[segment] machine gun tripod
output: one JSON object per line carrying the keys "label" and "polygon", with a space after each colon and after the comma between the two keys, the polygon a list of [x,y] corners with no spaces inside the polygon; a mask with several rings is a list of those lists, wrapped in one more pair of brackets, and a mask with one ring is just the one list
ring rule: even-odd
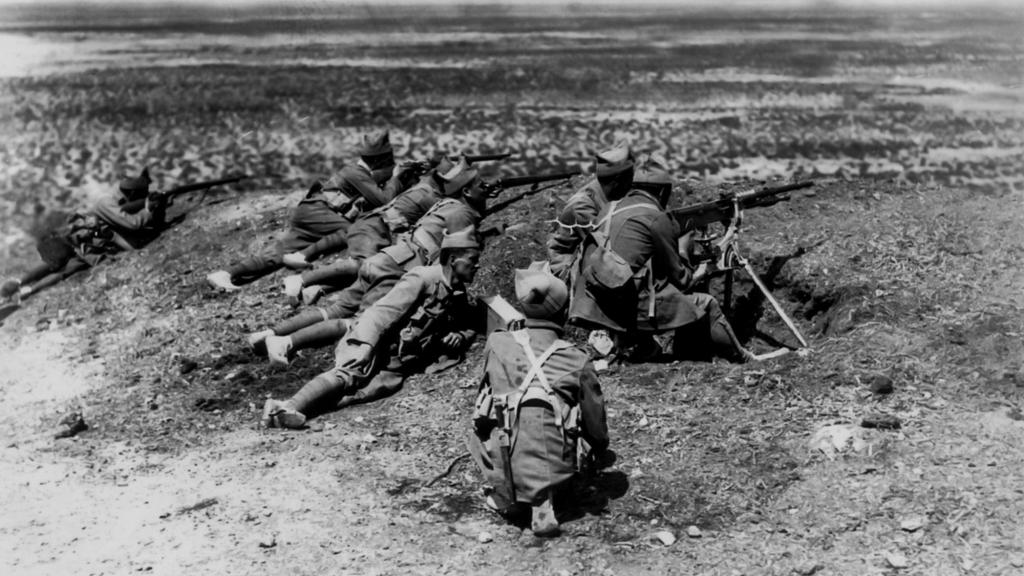
{"label": "machine gun tripod", "polygon": [[[727,195],[716,201],[678,209],[670,212],[685,230],[700,230],[704,235],[691,239],[699,245],[706,258],[705,262],[712,273],[724,275],[723,307],[727,313],[731,310],[736,272],[745,272],[799,342],[802,350],[809,347],[807,341],[749,262],[738,249],[738,240],[745,208],[768,206],[790,198],[788,192],[813,186],[813,182],[808,181],[755,191]],[[707,235],[707,225],[718,221],[726,228],[721,235]]]}

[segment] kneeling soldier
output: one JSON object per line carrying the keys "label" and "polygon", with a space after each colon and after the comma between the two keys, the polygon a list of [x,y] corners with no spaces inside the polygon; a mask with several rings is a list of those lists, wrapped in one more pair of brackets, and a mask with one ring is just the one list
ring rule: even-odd
{"label": "kneeling soldier", "polygon": [[367,402],[390,395],[399,390],[406,377],[417,371],[435,372],[459,363],[484,316],[466,292],[478,269],[481,248],[474,228],[468,228],[445,236],[441,243],[440,264],[418,267],[405,274],[389,292],[360,315],[337,347],[335,367],[309,381],[292,397],[285,401],[268,399],[264,407],[263,424],[268,427],[301,428],[308,417],[353,404]]}
{"label": "kneeling soldier", "polygon": [[595,370],[585,351],[561,339],[568,294],[566,284],[552,274],[545,263],[534,263],[529,269],[516,271],[515,285],[516,297],[527,319],[525,329],[510,332],[496,331],[488,337],[484,371],[469,441],[470,451],[493,490],[487,498],[488,507],[507,515],[520,505],[532,505],[532,531],[538,535],[551,535],[559,530],[552,503],[552,492],[575,474],[578,436],[591,446],[589,456],[599,459],[609,444],[604,401]]}

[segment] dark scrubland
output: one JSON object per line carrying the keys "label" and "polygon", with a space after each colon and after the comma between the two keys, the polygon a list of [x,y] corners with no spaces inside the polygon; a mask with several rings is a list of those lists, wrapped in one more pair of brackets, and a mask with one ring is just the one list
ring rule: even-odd
{"label": "dark scrubland", "polygon": [[[594,32],[582,40],[552,35],[533,43],[470,39],[437,44],[297,45],[282,49],[205,47],[233,63],[172,67],[126,67],[2,81],[0,211],[5,273],[18,273],[34,260],[30,236],[18,235],[51,210],[81,206],[83,189],[109,191],[119,173],[147,162],[162,186],[244,170],[260,180],[177,203],[186,220],[140,252],[123,255],[26,302],[0,329],[9,357],[52,343],[50,359],[82,393],[58,400],[27,395],[54,366],[15,369],[2,376],[4,459],[25,505],[12,504],[0,534],[20,549],[12,565],[33,574],[74,566],[91,572],[196,568],[232,573],[287,569],[294,573],[789,574],[1010,574],[1024,566],[1021,505],[1024,357],[1021,113],[1009,89],[1020,83],[1020,41],[999,17],[920,19],[860,13],[841,18],[810,15],[751,21],[718,15],[700,18],[571,19],[547,23],[511,18],[433,22],[462,31]],[[280,298],[279,274],[233,295],[211,293],[202,278],[281,233],[295,192],[349,163],[359,131],[386,124],[404,156],[422,158],[436,151],[513,151],[516,160],[486,168],[489,177],[588,165],[590,152],[623,137],[641,150],[665,152],[682,180],[675,203],[683,205],[769,181],[816,178],[816,187],[774,207],[747,212],[741,245],[810,340],[812,352],[753,365],[683,362],[618,367],[602,376],[617,462],[571,487],[562,538],[543,541],[483,510],[476,472],[460,456],[481,360],[479,344],[464,364],[440,376],[413,378],[395,398],[317,418],[307,432],[258,431],[258,411],[266,395],[282,397],[331,364],[331,350],[303,353],[288,370],[273,369],[246,349],[243,336],[291,313]],[[549,224],[571,188],[540,193],[499,216],[518,229],[488,245],[475,293],[511,295],[512,270],[541,257]],[[733,320],[759,352],[792,339],[770,309],[740,300]],[[397,68],[258,64],[285,56],[411,59]],[[48,439],[61,412],[81,410],[91,427],[72,441]],[[732,44],[671,46],[671,40],[723,28],[740,33]],[[32,474],[67,465],[46,493],[50,506],[33,506]],[[860,421],[877,413],[900,419],[900,430],[863,429]],[[134,529],[108,549],[95,543],[116,520]],[[781,31],[809,37],[741,42],[744,33]],[[680,539],[668,547],[650,535],[663,529]],[[892,381],[892,394],[871,393],[879,378]],[[91,496],[61,508],[62,492]],[[238,32],[171,28],[217,36]],[[424,62],[471,61],[425,69]],[[122,510],[135,506],[141,514],[125,521]],[[802,246],[806,253],[773,267]]]}

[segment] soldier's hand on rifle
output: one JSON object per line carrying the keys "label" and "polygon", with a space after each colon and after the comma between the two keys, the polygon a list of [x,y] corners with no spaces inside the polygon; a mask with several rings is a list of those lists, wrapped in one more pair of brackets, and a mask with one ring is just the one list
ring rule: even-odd
{"label": "soldier's hand on rifle", "polygon": [[442,340],[442,343],[451,351],[460,351],[465,341],[463,335],[457,332],[447,334]]}
{"label": "soldier's hand on rifle", "polygon": [[348,358],[342,365],[343,367],[355,370],[361,370],[372,360],[373,348],[369,343],[359,343],[352,351]]}
{"label": "soldier's hand on rifle", "polygon": [[145,207],[149,212],[153,213],[161,211],[167,207],[169,198],[165,193],[158,191],[152,191],[147,195]]}

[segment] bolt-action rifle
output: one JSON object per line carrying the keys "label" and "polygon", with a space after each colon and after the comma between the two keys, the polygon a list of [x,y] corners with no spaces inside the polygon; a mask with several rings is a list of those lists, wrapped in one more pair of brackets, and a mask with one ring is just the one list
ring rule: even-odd
{"label": "bolt-action rifle", "polygon": [[[440,163],[443,156],[439,155],[427,160],[404,162],[405,170],[402,175],[404,182],[409,183],[415,182],[431,170],[435,169]],[[511,152],[500,153],[472,155],[464,154],[459,156],[469,164],[478,162],[502,160],[507,159],[511,157]]]}
{"label": "bolt-action rifle", "polygon": [[[240,174],[218,179],[204,181],[178,186],[162,192],[151,193],[154,197],[159,196],[168,205],[172,203],[174,197],[195,191],[206,190],[218,186],[235,183],[251,177],[246,174]],[[129,213],[139,211],[145,206],[146,198],[142,198],[122,203],[122,209]]]}
{"label": "bolt-action rifle", "polygon": [[487,207],[487,215],[493,214],[502,210],[513,204],[558,184],[541,187],[541,184],[552,182],[560,183],[582,173],[579,167],[568,171],[536,175],[504,178],[482,184],[484,189],[491,198],[498,196],[502,190],[524,186],[530,186],[530,188],[511,197]]}
{"label": "bolt-action rifle", "polygon": [[[786,185],[736,193],[724,194],[717,200],[672,210],[668,213],[679,223],[681,231],[685,233],[692,231],[700,235],[692,238],[701,249],[703,261],[711,271],[725,273],[724,302],[726,309],[731,305],[735,271],[745,271],[803,347],[809,347],[806,340],[747,260],[740,253],[737,245],[744,209],[770,206],[790,199],[790,192],[813,186],[813,181],[805,181]],[[725,231],[716,235],[709,234],[708,227],[716,223],[721,224]]]}

